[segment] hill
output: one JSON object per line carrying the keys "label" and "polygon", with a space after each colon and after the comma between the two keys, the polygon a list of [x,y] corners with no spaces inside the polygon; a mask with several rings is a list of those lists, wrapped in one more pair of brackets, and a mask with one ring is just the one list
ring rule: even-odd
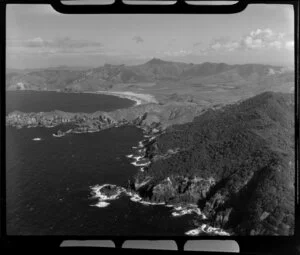
{"label": "hill", "polygon": [[263,88],[265,84],[271,84],[281,87],[288,82],[293,82],[294,78],[293,71],[288,71],[282,67],[257,64],[235,65],[230,65],[223,63],[215,63],[191,64],[167,61],[155,58],[143,64],[132,66],[106,64],[102,67],[85,69],[61,67],[19,72],[12,70],[6,74],[6,88],[10,90],[23,89],[45,90],[88,91],[105,90],[122,89],[127,90],[136,89],[147,90],[156,94],[156,89],[166,89],[161,93],[174,93],[174,89],[190,91],[189,94],[198,93],[198,90],[217,89],[221,90],[245,88],[247,86]]}
{"label": "hill", "polygon": [[189,123],[167,127],[166,132],[157,137],[153,143],[148,145],[146,155],[152,162],[144,172],[139,172],[131,182],[131,188],[140,193],[144,199],[156,202],[177,203],[196,203],[208,218],[209,224],[223,228],[234,234],[243,235],[288,235],[293,234],[294,222],[294,194],[295,166],[294,139],[294,103],[292,94],[266,92],[235,104],[229,105],[217,110],[210,109]]}

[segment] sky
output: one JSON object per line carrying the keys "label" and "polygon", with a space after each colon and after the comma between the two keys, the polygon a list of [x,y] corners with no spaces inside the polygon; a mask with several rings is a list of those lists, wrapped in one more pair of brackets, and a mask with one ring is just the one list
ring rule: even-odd
{"label": "sky", "polygon": [[8,68],[44,68],[64,65],[69,66],[101,66],[106,63],[131,65],[143,63],[155,57],[165,60],[193,63],[214,62],[221,62],[231,64],[258,63],[285,66],[293,66],[294,58],[294,13],[292,5],[269,5],[257,4],[250,5],[242,12],[235,14],[220,14],[216,15],[200,14],[196,15],[182,14],[101,14],[87,15],[61,14],[57,12],[49,5],[8,5],[6,23],[6,56]]}

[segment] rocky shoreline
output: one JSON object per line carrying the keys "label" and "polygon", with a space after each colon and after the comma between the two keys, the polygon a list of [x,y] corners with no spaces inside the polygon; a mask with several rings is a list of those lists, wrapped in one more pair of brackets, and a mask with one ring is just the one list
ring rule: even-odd
{"label": "rocky shoreline", "polygon": [[178,124],[188,122],[193,120],[193,118],[203,112],[203,109],[194,104],[179,104],[159,105],[155,103],[149,103],[128,108],[116,110],[111,112],[105,112],[99,111],[92,113],[79,113],[65,112],[57,110],[49,112],[27,112],[13,111],[6,116],[6,125],[20,129],[21,128],[30,128],[41,127],[52,128],[61,125],[68,125],[72,127],[66,132],[60,130],[53,136],[61,137],[68,133],[87,133],[98,132],[105,129],[127,125],[133,125],[143,129],[146,136],[152,135],[161,131],[174,124]]}
{"label": "rocky shoreline", "polygon": [[[17,128],[42,126],[43,127],[53,127],[61,124],[74,126],[69,133],[97,132],[107,128],[131,125],[143,129],[144,139],[133,149],[133,153],[127,156],[139,170],[128,182],[127,187],[117,187],[109,186],[93,187],[93,197],[99,199],[98,207],[107,207],[109,198],[116,199],[122,194],[127,194],[133,202],[137,202],[147,205],[162,205],[174,208],[172,215],[176,217],[192,213],[199,215],[195,228],[185,234],[196,235],[203,233],[226,235],[237,233],[241,235],[287,235],[292,232],[293,216],[289,204],[280,207],[293,193],[292,178],[293,168],[292,143],[289,139],[292,135],[293,116],[290,109],[294,106],[289,96],[279,94],[265,93],[233,105],[227,106],[218,110],[210,109],[206,111],[192,104],[172,104],[168,105],[146,104],[112,112],[80,113],[68,113],[57,111],[46,113],[32,113],[12,112],[6,118],[6,124]],[[262,188],[268,187],[268,200],[264,207],[253,207],[260,204],[266,193]],[[247,199],[252,201],[253,208],[244,203]],[[276,131],[281,144],[271,134]],[[253,224],[249,224],[250,220],[241,217],[251,217]],[[253,192],[259,194],[258,198],[252,197]],[[282,158],[281,166],[278,162],[278,155]],[[271,182],[269,176],[273,176],[276,183]],[[278,154],[279,150],[291,153]],[[275,206],[271,203],[278,201],[282,201]],[[277,197],[278,191],[285,195]],[[275,111],[280,117],[272,115]],[[279,224],[274,227],[275,219]],[[288,170],[292,175],[284,174]],[[63,131],[58,135],[66,135]],[[272,140],[272,146],[267,145]],[[279,149],[275,152],[272,147]],[[284,223],[277,219],[284,219]]]}
{"label": "rocky shoreline", "polygon": [[[156,139],[161,135],[165,133],[165,131],[160,131],[155,133],[155,135],[144,132],[144,140],[140,141],[138,146],[133,148],[136,151],[126,157],[135,160],[131,163],[139,168],[139,170],[135,176],[129,180],[125,192],[128,195],[132,196],[131,200],[137,202],[148,205],[161,205],[173,208],[171,215],[174,217],[178,217],[190,214],[195,214],[200,221],[203,222],[202,225],[195,229],[186,232],[185,235],[199,235],[204,233],[212,235],[230,235],[230,232],[222,229],[228,221],[229,215],[231,211],[227,211],[227,215],[220,215],[216,223],[211,217],[207,217],[205,213],[199,208],[198,201],[206,198],[209,192],[217,183],[213,177],[206,179],[196,176],[192,176],[172,175],[161,181],[154,180],[156,179],[148,174],[148,170],[152,163],[160,158],[166,157],[166,155],[160,155],[154,150]],[[177,153],[179,150],[169,150],[170,155]],[[210,213],[208,210],[206,213]]]}
{"label": "rocky shoreline", "polygon": [[[125,125],[134,125],[143,130],[144,138],[138,145],[133,147],[133,153],[126,157],[133,160],[131,163],[139,169],[138,174],[129,180],[127,187],[123,188],[108,184],[92,188],[93,197],[99,200],[95,206],[100,207],[107,207],[109,204],[109,200],[117,199],[123,193],[131,197],[131,201],[140,203],[146,205],[162,205],[174,208],[171,214],[174,218],[190,214],[194,214],[202,220],[208,219],[205,215],[199,208],[197,204],[198,199],[204,196],[214,184],[214,180],[210,179],[206,180],[200,177],[172,176],[162,181],[158,182],[152,178],[147,177],[147,171],[153,162],[178,152],[178,150],[170,150],[166,155],[161,155],[155,152],[155,143],[157,138],[161,135],[165,133],[165,129],[157,122],[153,122],[149,125],[144,123],[146,115],[139,115],[130,121],[122,119],[118,121],[114,119],[107,113],[99,112],[90,114],[67,113],[58,111],[48,113],[28,113],[14,112],[8,115],[6,119],[6,124],[18,128],[25,128],[42,127],[51,128],[60,125],[72,125],[73,127],[63,131],[60,130],[52,136],[58,137],[62,137],[69,133],[75,133],[73,134],[96,132],[109,128],[118,127]],[[197,233],[204,233],[204,229]],[[143,173],[143,176],[138,175]]]}
{"label": "rocky shoreline", "polygon": [[[205,231],[223,234],[225,229],[227,233],[242,235],[287,235],[293,231],[293,211],[290,203],[293,192],[293,167],[292,140],[293,128],[292,115],[289,110],[293,105],[289,95],[265,93],[235,105],[229,106],[216,112],[212,111],[208,112],[190,124],[173,127],[161,137],[159,135],[145,143],[145,156],[151,162],[143,171],[139,171],[129,182],[129,188],[143,199],[152,203],[161,203],[183,207],[193,203],[206,218],[205,222],[199,217],[198,227],[185,234],[196,235]],[[277,138],[284,142],[275,146],[273,141],[273,147],[266,146],[266,140],[256,134],[262,130],[269,135],[268,127],[277,128],[279,123],[271,119],[266,119],[254,114],[252,99],[255,100],[255,107],[260,107],[261,102],[272,102],[272,109],[276,109],[276,112],[289,117],[285,119],[277,116],[283,126],[277,129]],[[278,165],[278,155],[274,148],[279,148],[284,145],[283,150],[291,152],[284,155],[285,159]],[[225,140],[224,128],[215,129],[216,125],[224,126],[229,130],[227,140]],[[202,159],[198,165],[191,163],[200,157]],[[247,199],[252,201],[252,207],[245,203]],[[260,125],[253,125],[257,119],[261,120]],[[230,146],[230,150],[224,150],[224,144]],[[189,140],[190,132],[194,132],[192,138],[195,140]],[[265,111],[274,118],[273,111]],[[237,159],[241,162],[237,166],[233,166]],[[182,169],[177,167],[176,162],[182,164]],[[280,197],[274,190],[282,192]],[[248,216],[252,220],[253,224],[249,224]],[[239,132],[236,127],[242,128],[243,132]],[[190,150],[190,154],[184,154],[186,150]],[[257,198],[251,194],[261,194]],[[221,134],[215,139],[217,131]],[[220,168],[220,163],[224,164],[224,168]],[[191,167],[197,167],[195,171],[191,170]],[[276,205],[276,200],[283,201]],[[261,205],[262,201],[266,201],[264,206]],[[284,198],[290,200],[286,204]],[[271,183],[276,177],[276,183]],[[201,145],[205,141],[206,147]],[[193,151],[191,145],[196,146]],[[255,129],[260,130],[254,134]],[[270,140],[275,138],[267,136]],[[172,138],[174,143],[169,143]],[[241,155],[246,159],[240,159]],[[232,130],[228,129],[231,124]],[[231,164],[231,168],[226,166]],[[220,139],[223,143],[219,144]]]}
{"label": "rocky shoreline", "polygon": [[[167,125],[162,125],[164,121],[160,122],[160,119],[154,118],[146,109],[157,110],[157,105],[147,104],[149,105],[137,106],[112,112],[78,113],[71,113],[59,111],[55,111],[46,113],[25,113],[16,111],[11,113],[6,116],[6,125],[18,128],[28,128],[41,127],[52,128],[60,125],[65,126],[72,126],[65,131],[59,130],[52,136],[57,137],[62,137],[69,133],[77,134],[84,133],[98,132],[105,129],[127,125],[133,125],[143,130],[144,138],[138,145],[133,147],[133,154],[126,156],[134,161],[130,163],[139,168],[138,173],[129,180],[126,188],[105,186],[107,188],[97,187],[93,187],[94,197],[100,199],[95,206],[101,207],[105,207],[109,205],[108,200],[117,199],[123,192],[131,197],[132,201],[147,205],[164,205],[173,208],[172,216],[177,217],[189,214],[196,214],[202,221],[208,218],[198,207],[197,202],[200,198],[204,198],[215,183],[214,179],[204,179],[197,176],[188,176],[174,175],[162,180],[155,180],[155,178],[148,176],[148,170],[152,163],[168,157],[179,152],[179,148],[171,149],[166,154],[161,154],[157,152],[156,143],[156,139],[166,131]],[[168,117],[174,118],[176,115],[172,111]],[[205,230],[197,232],[204,234]]]}

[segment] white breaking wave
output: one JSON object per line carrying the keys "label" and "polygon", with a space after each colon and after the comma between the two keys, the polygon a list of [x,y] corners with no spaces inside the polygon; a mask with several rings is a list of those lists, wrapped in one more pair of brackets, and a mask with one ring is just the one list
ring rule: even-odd
{"label": "white breaking wave", "polygon": [[134,202],[138,202],[142,200],[142,199],[139,195],[135,194],[133,194],[130,199],[130,200]]}
{"label": "white breaking wave", "polygon": [[[128,191],[125,188],[110,184],[104,184],[102,185],[97,185],[90,187],[92,191],[91,190],[92,198],[94,199],[98,199],[98,203],[92,205],[90,206],[95,206],[101,208],[106,207],[110,204],[106,201],[116,200],[120,197],[120,195],[124,194],[130,197],[131,202],[137,202],[144,205],[165,205],[165,203],[163,202],[158,203],[146,201],[143,200],[137,193]],[[104,194],[101,190],[106,187],[108,187],[109,186],[115,189],[116,189],[116,193],[114,195],[108,196]]]}
{"label": "white breaking wave", "polygon": [[41,141],[41,138],[34,138],[31,140],[36,141]]}
{"label": "white breaking wave", "polygon": [[230,236],[230,234],[229,233],[225,231],[220,228],[218,228],[212,227],[206,224],[202,224],[200,227],[190,230],[184,233],[187,235],[193,236],[197,236],[202,233],[211,234],[226,236]]}
{"label": "white breaking wave", "polygon": [[[205,216],[197,206],[197,205],[192,204],[185,206],[179,206],[168,204],[164,202],[160,202],[156,203],[143,200],[141,196],[134,192],[128,191],[124,188],[116,185],[110,184],[105,184],[101,185],[97,185],[90,187],[92,191],[91,190],[92,198],[94,199],[98,199],[98,203],[92,206],[105,207],[110,204],[106,202],[108,201],[115,200],[119,198],[122,194],[124,194],[130,197],[130,200],[134,202],[138,202],[145,205],[164,205],[167,207],[173,207],[173,210],[172,215],[175,217],[181,216],[194,213],[202,217],[202,219],[206,219],[206,217]],[[107,187],[111,187],[114,191],[113,194],[109,196],[106,194],[104,194],[103,189]],[[140,171],[144,171],[143,166]]]}
{"label": "white breaking wave", "polygon": [[135,166],[139,166],[137,167],[144,166],[148,166],[150,163],[151,162],[143,163],[132,162],[131,164]]}
{"label": "white breaking wave", "polygon": [[143,149],[139,149],[138,152],[141,153],[145,153],[146,149],[144,147]]}
{"label": "white breaking wave", "polygon": [[145,201],[141,200],[142,201],[138,201],[142,204],[147,205],[165,205],[165,203],[163,202],[156,203],[152,202]]}
{"label": "white breaking wave", "polygon": [[149,141],[150,142],[154,140],[155,140],[156,137],[154,136],[150,138]]}
{"label": "white breaking wave", "polygon": [[140,203],[144,205],[165,205],[165,203],[163,202],[158,203],[146,201],[142,200],[142,199],[138,194],[130,192],[126,192],[127,195],[131,196],[130,200],[134,202],[136,202]]}
{"label": "white breaking wave", "polygon": [[194,236],[198,236],[201,232],[202,231],[198,228],[190,230],[186,232],[185,231],[185,235]]}
{"label": "white breaking wave", "polygon": [[93,206],[101,208],[108,207],[106,206],[110,205],[110,203],[104,202],[98,202],[98,203],[94,205],[90,205]]}
{"label": "white breaking wave", "polygon": [[137,161],[140,161],[138,160],[143,159],[143,156],[134,156],[131,158],[133,158]]}
{"label": "white breaking wave", "polygon": [[145,159],[145,157],[143,156],[134,156],[135,155],[131,154],[129,155],[128,155],[125,157],[134,159],[134,161],[130,163],[133,165],[139,167],[147,166],[151,163],[150,161],[143,163],[139,163],[139,161]]}
{"label": "white breaking wave", "polygon": [[[121,194],[126,191],[125,188],[110,184],[105,184],[101,185],[97,185],[90,187],[91,189],[92,198],[97,199],[98,199],[98,203],[91,206],[96,206],[102,208],[102,207],[106,207],[110,204],[109,203],[105,201],[115,200],[118,199]],[[110,196],[107,195],[103,193],[102,189],[109,186],[117,191],[115,193]]]}
{"label": "white breaking wave", "polygon": [[[121,193],[125,191],[125,188],[116,186],[116,185],[109,184],[106,184],[102,185],[96,185],[93,187],[91,187],[93,196],[93,198],[98,198],[104,201],[109,200],[114,200],[118,198],[121,194]],[[116,189],[116,193],[114,195],[108,196],[102,193],[101,190],[106,187],[108,187],[109,186],[115,189]]]}
{"label": "white breaking wave", "polygon": [[193,214],[193,213],[197,214],[197,215],[202,217],[202,219],[206,219],[206,217],[197,206],[198,205],[191,204],[190,205],[184,206],[168,206],[170,207],[174,207],[172,214],[172,216],[177,217],[187,215]]}
{"label": "white breaking wave", "polygon": [[[177,217],[186,215],[191,214],[196,214],[202,217],[202,219],[206,219],[206,217],[201,211],[195,204],[191,204],[184,206],[178,206],[170,204],[166,204],[165,202],[161,202],[157,203],[143,200],[141,196],[136,193],[131,191],[127,191],[125,188],[110,184],[105,184],[101,185],[90,186],[91,190],[92,198],[99,200],[96,204],[90,205],[100,208],[104,208],[110,205],[107,201],[115,200],[119,198],[123,194],[129,196],[131,201],[139,203],[147,206],[150,205],[163,205],[167,207],[172,207],[173,209],[172,216]],[[229,233],[220,228],[212,227],[206,224],[203,224],[199,227],[185,232],[185,235],[193,236],[197,236],[201,234],[201,233],[227,236],[231,235]],[[113,194],[109,196],[106,194],[104,194],[102,189],[106,187],[110,187],[114,190]]]}

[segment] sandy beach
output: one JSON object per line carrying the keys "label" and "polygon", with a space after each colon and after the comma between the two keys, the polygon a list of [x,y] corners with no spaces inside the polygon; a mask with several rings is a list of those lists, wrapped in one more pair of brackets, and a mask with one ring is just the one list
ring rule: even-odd
{"label": "sandy beach", "polygon": [[97,91],[93,93],[108,95],[111,95],[116,96],[122,98],[126,98],[132,100],[136,102],[135,106],[143,104],[152,103],[158,103],[158,102],[153,95],[147,94],[143,94],[126,91]]}

